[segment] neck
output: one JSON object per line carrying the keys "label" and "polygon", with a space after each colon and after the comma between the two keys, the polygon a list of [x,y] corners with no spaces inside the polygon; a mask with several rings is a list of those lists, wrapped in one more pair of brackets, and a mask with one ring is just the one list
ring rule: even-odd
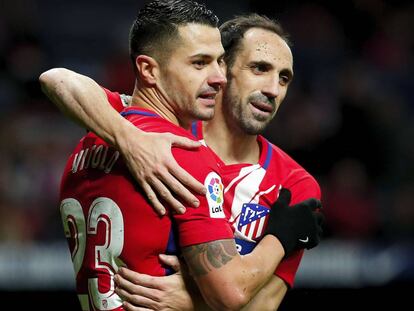
{"label": "neck", "polygon": [[135,106],[143,108],[149,109],[155,112],[163,118],[177,125],[188,129],[191,123],[185,124],[177,118],[177,114],[174,110],[166,95],[156,87],[148,87],[140,85],[140,83],[136,81],[132,98],[132,106]]}
{"label": "neck", "polygon": [[256,164],[259,160],[260,154],[260,149],[259,144],[257,141],[257,135],[249,135],[245,133],[239,128],[230,126],[230,124],[226,121],[221,106],[216,107],[216,111],[214,119],[208,122],[204,122],[203,129],[204,138],[208,146],[213,149],[216,154],[227,164],[246,163]]}

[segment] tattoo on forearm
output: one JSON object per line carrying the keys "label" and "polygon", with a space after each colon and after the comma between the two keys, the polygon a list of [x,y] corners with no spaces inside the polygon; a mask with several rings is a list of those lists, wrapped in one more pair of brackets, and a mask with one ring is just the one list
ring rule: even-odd
{"label": "tattoo on forearm", "polygon": [[237,251],[233,240],[219,240],[211,242],[187,247],[183,249],[183,254],[186,260],[192,274],[196,276],[202,275],[206,274],[214,269],[217,269],[225,265],[237,255]]}

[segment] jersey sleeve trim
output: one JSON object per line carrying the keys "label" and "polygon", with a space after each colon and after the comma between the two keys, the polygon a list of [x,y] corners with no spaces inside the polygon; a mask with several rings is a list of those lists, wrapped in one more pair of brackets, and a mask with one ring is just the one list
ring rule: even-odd
{"label": "jersey sleeve trim", "polygon": [[293,287],[296,274],[303,256],[304,252],[303,250],[299,250],[287,258],[283,259],[279,264],[274,274],[280,278],[287,284],[289,288]]}
{"label": "jersey sleeve trim", "polygon": [[[180,246],[181,248],[193,245],[208,243],[213,241],[226,239],[230,239],[234,240],[234,234],[230,226],[226,224],[221,224],[213,227],[209,226],[210,228],[200,229],[205,226],[203,221],[193,220],[191,228],[180,229]],[[190,229],[193,232],[189,232]]]}

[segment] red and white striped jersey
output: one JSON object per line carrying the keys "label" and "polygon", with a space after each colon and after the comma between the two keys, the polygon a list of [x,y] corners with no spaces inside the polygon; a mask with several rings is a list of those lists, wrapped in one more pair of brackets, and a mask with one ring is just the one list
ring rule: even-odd
{"label": "red and white striped jersey", "polygon": [[[292,195],[291,205],[295,204],[310,198],[321,199],[321,194],[319,185],[311,175],[281,149],[267,141],[264,137],[259,135],[257,139],[260,146],[260,156],[258,164],[249,164],[243,163],[227,165],[216,155],[216,159],[220,165],[222,181],[225,186],[224,194],[225,204],[225,212],[235,232],[235,239],[240,254],[246,254],[251,252],[263,235],[270,209],[277,199],[280,187],[288,188]],[[304,251],[297,251],[289,257],[281,261],[274,274],[285,280],[291,287]],[[194,136],[203,141],[202,122],[194,122],[191,129]]]}
{"label": "red and white striped jersey", "polygon": [[[310,198],[321,199],[320,187],[315,179],[286,153],[259,135],[257,139],[261,147],[259,163],[255,164],[248,164],[244,163],[227,165],[216,155],[216,160],[220,165],[222,181],[224,186],[225,214],[233,226],[237,246],[241,255],[250,253],[262,236],[266,226],[269,209],[276,201],[280,187],[288,188],[291,192],[292,196],[291,204],[295,204]],[[297,251],[289,257],[282,260],[274,273],[284,280],[289,286],[293,286],[294,279],[304,251]],[[121,111],[123,106],[122,99],[118,93],[111,92],[105,89],[110,103],[116,110]],[[193,122],[191,132],[198,140],[203,140],[202,122]]]}

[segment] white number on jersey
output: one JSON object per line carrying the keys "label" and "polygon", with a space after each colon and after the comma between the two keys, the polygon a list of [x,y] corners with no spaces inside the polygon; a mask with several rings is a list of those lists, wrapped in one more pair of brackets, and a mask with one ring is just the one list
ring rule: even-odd
{"label": "white number on jersey", "polygon": [[100,270],[105,269],[110,276],[110,288],[106,293],[100,293],[98,285],[99,281],[98,278],[89,278],[88,283],[89,299],[83,295],[79,295],[80,302],[84,311],[89,311],[89,304],[88,300],[90,299],[96,310],[111,310],[122,306],[122,301],[114,292],[113,271],[117,271],[120,264],[118,260],[123,248],[124,238],[124,226],[123,217],[119,207],[114,201],[108,198],[100,197],[93,201],[89,210],[88,220],[86,224],[81,204],[75,199],[69,198],[62,201],[60,208],[62,220],[66,237],[74,239],[74,247],[71,254],[76,277],[79,272],[83,263],[85,251],[87,235],[96,235],[99,222],[104,222],[105,232],[105,241],[103,245],[96,245],[94,252],[94,260],[95,268]]}

